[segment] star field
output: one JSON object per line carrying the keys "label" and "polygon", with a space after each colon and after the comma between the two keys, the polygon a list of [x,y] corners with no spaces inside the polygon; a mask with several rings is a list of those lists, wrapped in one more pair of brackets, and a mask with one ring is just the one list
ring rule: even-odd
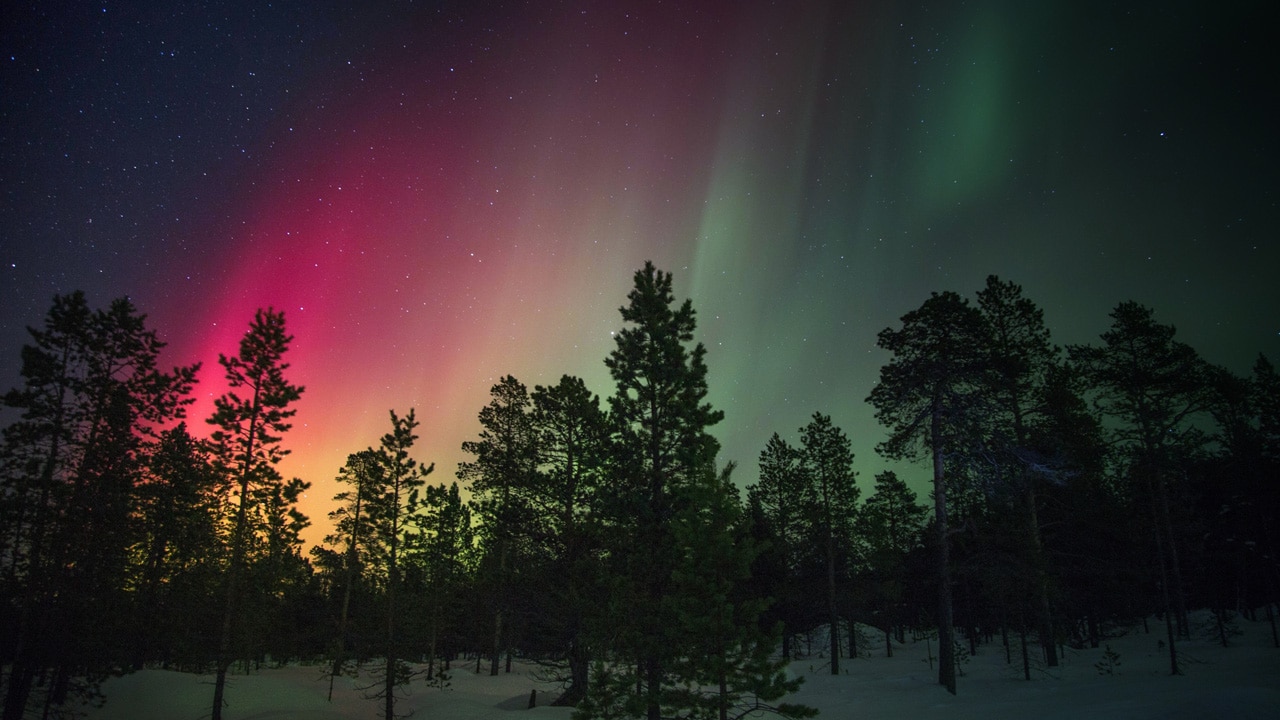
{"label": "star field", "polygon": [[648,258],[675,275],[677,294],[692,297],[709,358],[711,401],[727,415],[716,431],[743,484],[754,480],[756,456],[771,433],[792,434],[815,410],[827,413],[852,436],[863,481],[882,466],[871,449],[883,436],[864,400],[886,356],[875,348],[875,334],[937,290],[976,291],[991,272],[1016,282],[1041,306],[1059,344],[1093,342],[1118,301],[1149,304],[1207,359],[1244,372],[1259,351],[1280,360],[1278,204],[1275,58],[1259,4],[1190,5],[1101,3],[656,2],[381,3],[360,11],[305,3],[64,3],[7,7],[0,46],[0,385],[15,386],[26,325],[39,324],[54,294],[83,289],[97,306],[127,293],[167,341],[169,363],[205,362],[194,418],[204,419],[218,391],[216,354],[233,351],[256,307],[282,307],[294,337],[291,378],[305,386],[284,472],[313,482],[305,510],[321,526],[342,460],[386,431],[388,409],[418,408],[421,459],[437,462],[435,481],[450,480],[491,384],[509,372],[531,386],[578,374],[601,396],[611,391],[603,364],[633,272]]}

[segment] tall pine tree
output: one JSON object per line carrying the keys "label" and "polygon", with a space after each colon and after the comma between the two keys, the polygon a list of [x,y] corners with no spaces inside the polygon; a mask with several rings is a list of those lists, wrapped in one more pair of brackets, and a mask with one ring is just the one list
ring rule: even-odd
{"label": "tall pine tree", "polygon": [[884,624],[886,656],[892,657],[892,631],[895,625],[906,621],[899,612],[907,580],[906,575],[907,556],[921,543],[921,534],[927,513],[927,508],[917,503],[916,494],[892,471],[884,471],[876,475],[874,489],[862,508],[863,536],[867,545],[868,561],[876,587],[873,594],[879,602],[879,611]]}
{"label": "tall pine tree", "polygon": [[342,673],[350,644],[349,637],[349,625],[352,599],[363,579],[363,568],[368,562],[373,551],[372,544],[376,542],[370,508],[374,494],[380,492],[384,484],[385,470],[377,452],[371,449],[350,454],[336,479],[351,487],[336,494],[333,499],[342,504],[328,515],[335,531],[324,539],[327,544],[341,548],[340,564],[337,568],[341,592],[336,638],[333,645],[329,690],[331,700],[335,678]]}
{"label": "tall pine tree", "polygon": [[1212,406],[1211,386],[1208,382],[1208,367],[1192,347],[1175,340],[1175,327],[1158,323],[1150,309],[1133,302],[1123,302],[1112,311],[1112,326],[1102,334],[1103,346],[1070,346],[1069,357],[1090,381],[1095,405],[1107,417],[1114,421],[1109,428],[1113,445],[1130,459],[1130,477],[1140,491],[1146,494],[1156,530],[1156,555],[1161,577],[1162,601],[1165,607],[1171,674],[1180,674],[1175,637],[1189,635],[1178,544],[1171,513],[1170,489],[1178,456],[1203,441],[1193,421]]}
{"label": "tall pine tree", "polygon": [[402,558],[412,532],[411,519],[419,509],[421,488],[425,483],[425,479],[434,469],[434,464],[422,465],[409,454],[418,437],[414,432],[419,425],[412,407],[404,418],[390,410],[392,430],[382,437],[376,456],[380,468],[377,477],[381,484],[372,489],[369,508],[375,545],[374,558],[384,579],[385,620],[384,651],[385,659],[381,686],[373,696],[383,701],[384,720],[393,720],[397,717],[395,711],[396,688],[411,680],[410,669],[401,656],[398,624],[402,611],[397,602],[397,592],[402,584]]}
{"label": "tall pine tree", "polygon": [[238,613],[242,602],[250,548],[260,542],[264,532],[262,520],[263,501],[283,489],[284,481],[274,467],[289,452],[281,446],[282,435],[291,427],[290,420],[297,411],[290,406],[299,399],[304,388],[286,381],[285,371],[290,366],[282,360],[293,338],[286,332],[284,314],[270,308],[257,311],[234,356],[219,355],[229,390],[215,401],[215,412],[208,422],[216,428],[212,435],[215,465],[231,493],[230,553],[224,591],[224,604],[217,653],[212,720],[221,720],[228,669],[236,656]]}
{"label": "tall pine tree", "polygon": [[475,544],[470,507],[462,501],[457,482],[449,485],[427,486],[421,512],[412,518],[417,530],[411,547],[416,561],[422,569],[426,585],[425,601],[427,656],[426,680],[437,685],[447,682],[447,661],[437,670],[436,662],[441,656],[448,657],[447,638],[457,634],[457,630],[450,625],[458,624],[462,592],[472,566]]}
{"label": "tall pine tree", "polygon": [[982,393],[986,380],[985,349],[988,345],[987,327],[979,313],[955,292],[934,293],[920,308],[903,315],[901,329],[886,328],[878,336],[878,346],[892,353],[868,399],[875,408],[877,420],[889,430],[889,438],[877,447],[884,456],[896,459],[930,458],[932,462],[935,519],[938,547],[935,572],[938,585],[939,682],[954,694],[956,687],[947,493],[948,465],[955,467],[980,440],[980,418],[984,416]]}
{"label": "tall pine tree", "polygon": [[1023,548],[1031,577],[1026,579],[1034,598],[1035,621],[1048,667],[1058,666],[1057,651],[1050,611],[1048,570],[1039,521],[1039,489],[1047,473],[1042,469],[1050,463],[1035,452],[1032,442],[1032,426],[1043,414],[1044,383],[1057,355],[1039,307],[1023,295],[1021,286],[989,275],[984,289],[978,293],[978,307],[988,325],[990,342],[988,348],[993,412],[988,419],[998,467],[1007,468],[1000,479],[1020,505],[1025,542]]}
{"label": "tall pine tree", "polygon": [[804,607],[806,564],[812,553],[813,517],[810,510],[818,504],[801,451],[774,433],[759,456],[759,483],[748,488],[748,501],[758,507],[762,516],[767,547],[764,551],[777,578],[768,589],[774,601],[773,615],[782,623],[782,653],[784,658],[791,659],[791,637],[799,628],[807,611]]}
{"label": "tall pine tree", "polygon": [[[829,626],[830,674],[839,675],[840,645],[840,615],[836,592],[848,575],[850,556],[853,543],[853,527],[859,493],[856,483],[856,474],[852,467],[853,457],[850,441],[840,428],[832,423],[830,416],[815,413],[810,423],[801,429],[801,460],[805,476],[813,487],[808,495],[814,504],[807,509],[817,541],[821,546],[825,563],[827,614]],[[856,636],[856,631],[850,618],[850,636]]]}
{"label": "tall pine tree", "polygon": [[634,275],[634,285],[620,314],[628,325],[616,334],[616,347],[605,361],[617,387],[609,401],[612,437],[608,487],[601,489],[609,498],[609,516],[616,583],[630,609],[620,620],[619,648],[637,670],[638,702],[648,720],[660,720],[662,714],[662,691],[683,641],[672,633],[676,625],[670,596],[676,560],[680,555],[672,525],[685,491],[713,464],[719,444],[707,431],[724,416],[707,403],[707,371],[704,346],[694,343],[695,312],[689,299],[676,306],[671,276],[648,263]]}
{"label": "tall pine tree", "polygon": [[503,624],[510,620],[512,587],[510,575],[518,539],[527,534],[527,525],[530,520],[529,493],[534,483],[537,455],[531,415],[531,402],[526,387],[513,376],[507,375],[491,388],[491,401],[478,413],[482,430],[478,440],[463,442],[462,449],[476,458],[459,464],[458,478],[470,484],[476,513],[482,521],[486,576],[491,588],[490,599],[493,616],[493,631],[490,652],[490,675],[498,675],[501,653],[507,641],[508,628]]}
{"label": "tall pine tree", "polygon": [[594,619],[601,584],[597,565],[600,551],[598,493],[603,463],[605,419],[597,396],[589,392],[582,379],[564,375],[556,386],[536,387],[531,397],[533,404],[532,420],[538,459],[537,479],[529,498],[532,507],[530,545],[534,553],[542,558],[542,601],[536,614],[557,654],[564,658],[569,671],[564,693],[553,702],[559,705],[575,705],[586,695],[591,657],[590,623]]}

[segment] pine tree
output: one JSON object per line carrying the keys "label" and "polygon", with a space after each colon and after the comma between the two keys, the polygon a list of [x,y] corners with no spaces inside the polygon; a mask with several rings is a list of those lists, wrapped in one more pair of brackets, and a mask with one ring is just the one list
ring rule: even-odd
{"label": "pine tree", "polygon": [[133,571],[137,594],[134,604],[134,653],[131,659],[133,669],[140,669],[145,661],[158,659],[167,662],[180,658],[188,659],[198,651],[185,640],[190,628],[216,626],[218,619],[217,608],[207,601],[216,594],[215,580],[219,572],[217,517],[220,485],[203,443],[190,435],[184,422],[162,434],[155,449],[148,454],[146,468],[135,492],[133,557],[137,558]]}
{"label": "pine tree", "polygon": [[458,478],[469,483],[477,515],[482,521],[482,530],[492,588],[493,636],[490,658],[490,675],[498,675],[500,657],[506,641],[504,623],[510,613],[511,580],[509,575],[518,538],[526,534],[530,516],[528,499],[529,489],[534,483],[537,454],[531,416],[531,402],[526,387],[509,374],[491,388],[491,402],[478,413],[482,429],[479,440],[463,442],[462,450],[475,456],[475,460],[459,463]]}
{"label": "pine tree", "polygon": [[892,657],[892,645],[891,632],[894,624],[906,620],[898,615],[897,609],[904,596],[907,557],[912,550],[919,546],[928,508],[917,503],[916,494],[892,471],[884,471],[876,475],[874,490],[863,506],[861,514],[872,572],[878,583],[877,594],[884,623],[886,656]]}
{"label": "pine tree", "polygon": [[[808,510],[817,541],[822,548],[825,563],[827,611],[830,630],[830,670],[833,675],[839,675],[840,643],[840,616],[837,601],[837,588],[846,575],[852,541],[852,531],[859,493],[856,483],[856,474],[852,467],[853,455],[850,442],[841,429],[832,423],[830,416],[815,413],[810,423],[801,429],[801,461],[805,476],[813,486],[809,496],[814,503]],[[855,631],[851,618],[851,633]]]}
{"label": "pine tree", "polygon": [[1045,497],[1043,527],[1053,529],[1044,536],[1046,554],[1055,558],[1054,569],[1058,583],[1056,600],[1068,627],[1084,627],[1086,636],[1080,638],[1096,648],[1101,639],[1101,621],[1110,618],[1129,620],[1146,611],[1142,596],[1133,591],[1133,572],[1150,563],[1135,556],[1135,548],[1144,546],[1147,535],[1134,526],[1143,513],[1131,505],[1131,494],[1118,485],[1109,469],[1113,464],[1101,420],[1083,397],[1084,378],[1069,365],[1052,368],[1043,391],[1043,413],[1032,429],[1032,447],[1053,466],[1056,480],[1043,486]]}
{"label": "pine tree", "polygon": [[119,648],[127,647],[129,553],[135,528],[132,515],[135,489],[160,429],[182,417],[198,366],[180,367],[169,373],[158,370],[158,356],[164,345],[127,298],[115,299],[106,310],[91,310],[82,292],[56,297],[41,329],[28,328],[33,342],[22,350],[23,387],[5,394],[4,404],[21,412],[21,418],[5,429],[0,495],[5,526],[2,544],[8,561],[4,591],[16,608],[3,709],[5,720],[24,715],[36,675],[44,676],[43,714],[48,715],[74,697],[90,696],[108,671],[124,661]]}
{"label": "pine tree", "polygon": [[458,622],[459,600],[471,565],[475,542],[469,506],[462,501],[457,483],[426,487],[422,512],[414,516],[413,521],[417,529],[412,546],[417,561],[424,570],[426,585],[425,611],[427,615],[427,660],[426,681],[440,685],[447,683],[448,679],[444,666],[437,671],[436,661],[442,654],[443,639],[450,624]]}
{"label": "pine tree", "polygon": [[710,469],[685,490],[687,502],[680,503],[673,526],[676,544],[684,549],[673,572],[672,593],[675,619],[682,638],[683,652],[672,659],[672,686],[663,693],[663,716],[721,720],[770,713],[789,718],[802,718],[817,714],[811,707],[773,703],[799,689],[802,678],[786,679],[786,659],[774,656],[778,633],[761,631],[758,621],[764,603],[746,596],[743,590],[756,549],[750,543],[737,490],[731,478],[734,467],[732,462],[717,473]]}
{"label": "pine tree", "polygon": [[920,308],[903,316],[901,329],[886,328],[878,335],[878,345],[894,355],[881,370],[879,380],[867,400],[876,408],[876,419],[889,430],[889,438],[878,446],[879,453],[893,459],[914,459],[924,455],[932,458],[935,519],[938,552],[936,570],[939,587],[938,631],[939,635],[939,682],[954,694],[956,690],[956,669],[953,648],[953,616],[950,572],[947,491],[948,465],[957,465],[980,438],[979,419],[983,414],[982,391],[986,378],[984,350],[988,345],[987,329],[980,314],[954,292],[934,293]]}
{"label": "pine tree", "polygon": [[546,578],[540,612],[536,613],[568,665],[569,677],[563,693],[552,704],[573,706],[585,696],[589,680],[591,653],[588,623],[594,619],[601,584],[598,571],[599,544],[597,496],[603,461],[605,421],[597,396],[589,392],[581,378],[565,376],[553,387],[536,387],[531,397],[533,404],[532,422],[538,457],[537,481],[531,489],[531,551],[544,559],[543,567]]}
{"label": "pine tree", "polygon": [[1045,473],[1046,459],[1036,456],[1031,443],[1031,425],[1040,418],[1044,383],[1056,357],[1040,308],[1022,294],[1022,287],[993,276],[988,276],[985,288],[978,293],[978,307],[989,329],[990,391],[993,411],[988,418],[999,458],[995,465],[1008,468],[1000,479],[1020,501],[1024,527],[1026,564],[1031,575],[1028,583],[1035,599],[1034,612],[1047,666],[1057,667],[1057,646],[1053,632],[1050,610],[1048,573],[1038,515],[1038,489]]}
{"label": "pine tree", "polygon": [[369,509],[376,548],[375,560],[384,576],[385,612],[385,659],[381,688],[373,696],[383,701],[384,720],[395,720],[396,688],[411,680],[411,672],[399,653],[400,639],[397,628],[401,612],[397,604],[397,591],[402,582],[401,555],[407,545],[412,527],[411,520],[420,506],[420,490],[435,464],[423,466],[409,454],[418,437],[414,432],[418,426],[414,410],[410,409],[407,415],[401,419],[394,411],[389,412],[393,430],[383,436],[376,457],[380,468],[377,476],[381,484],[371,490]]}
{"label": "pine tree", "polygon": [[1111,314],[1113,325],[1102,335],[1103,347],[1070,346],[1069,355],[1089,380],[1094,394],[1094,402],[1101,412],[1114,420],[1110,432],[1113,444],[1130,458],[1132,479],[1148,494],[1154,524],[1172,674],[1180,674],[1174,635],[1186,637],[1189,633],[1176,537],[1171,517],[1170,476],[1178,455],[1201,441],[1192,423],[1196,416],[1208,410],[1212,400],[1206,365],[1191,347],[1174,339],[1175,328],[1157,323],[1151,310],[1131,301],[1119,304]]}
{"label": "pine tree", "polygon": [[229,390],[215,401],[215,412],[208,422],[217,428],[212,434],[215,466],[232,493],[234,505],[230,528],[230,554],[224,593],[225,599],[218,646],[212,720],[221,720],[227,672],[235,656],[236,625],[243,596],[249,548],[260,541],[262,525],[258,516],[263,499],[279,491],[285,483],[274,467],[287,453],[280,443],[296,410],[289,407],[301,397],[304,388],[287,382],[284,372],[290,366],[282,360],[293,338],[286,333],[284,314],[269,308],[256,313],[234,356],[219,355]]}
{"label": "pine tree", "polygon": [[342,594],[339,612],[337,637],[334,644],[328,698],[332,699],[334,679],[343,672],[348,649],[349,620],[353,593],[362,579],[362,569],[372,552],[373,530],[369,505],[373,494],[380,491],[385,483],[384,468],[377,453],[372,448],[349,455],[337,478],[338,482],[349,485],[350,489],[339,491],[333,499],[342,504],[328,515],[336,531],[325,538],[326,544],[342,547],[340,571]]}
{"label": "pine tree", "polygon": [[[1260,354],[1255,363],[1250,384],[1252,409],[1256,417],[1258,449],[1261,459],[1258,470],[1261,475],[1271,481],[1262,483],[1265,492],[1259,494],[1254,515],[1256,525],[1260,526],[1259,543],[1265,550],[1264,558],[1274,558],[1280,549],[1280,541],[1272,520],[1280,515],[1280,484],[1274,481],[1280,474],[1280,376],[1266,356]],[[1273,606],[1280,590],[1280,574],[1271,563],[1263,575],[1267,583],[1266,613],[1272,630],[1273,646],[1280,648],[1280,632]]]}
{"label": "pine tree", "polygon": [[782,650],[784,658],[792,658],[790,638],[797,628],[802,614],[804,566],[811,550],[813,509],[818,503],[802,452],[774,433],[759,456],[759,483],[747,489],[749,502],[759,506],[768,544],[765,551],[773,559],[778,581],[769,588],[776,605],[775,615],[782,621]]}
{"label": "pine tree", "polygon": [[600,491],[606,496],[614,579],[618,591],[630,608],[626,616],[619,618],[619,649],[637,669],[640,700],[648,720],[662,718],[662,689],[680,647],[668,594],[679,551],[672,527],[681,493],[712,465],[719,445],[707,430],[723,416],[704,401],[707,393],[705,349],[700,343],[689,348],[697,324],[691,301],[675,305],[671,276],[648,263],[634,275],[634,286],[620,315],[628,325],[616,334],[616,348],[605,361],[617,387],[609,402],[612,433],[608,486]]}

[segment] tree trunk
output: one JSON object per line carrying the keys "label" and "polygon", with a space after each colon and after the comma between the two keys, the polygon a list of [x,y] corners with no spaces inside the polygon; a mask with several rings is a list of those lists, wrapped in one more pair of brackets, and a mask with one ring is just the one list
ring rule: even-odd
{"label": "tree trunk", "polygon": [[21,659],[14,662],[10,669],[8,681],[5,688],[6,692],[3,715],[4,720],[21,720],[25,712],[26,705],[34,678],[34,671],[29,663]]}
{"label": "tree trunk", "polygon": [[426,679],[431,682],[435,677],[435,665],[438,652],[439,619],[440,611],[437,585],[439,581],[434,579],[430,615],[428,654],[428,665]]}
{"label": "tree trunk", "polygon": [[1043,544],[1040,532],[1035,492],[1028,478],[1025,496],[1028,539],[1033,553],[1035,590],[1036,594],[1036,620],[1040,643],[1043,649],[1048,667],[1058,667],[1058,659],[1053,628]]}
{"label": "tree trunk", "polygon": [[1166,628],[1171,671],[1172,676],[1181,674],[1178,666],[1174,622],[1168,580],[1167,562],[1163,546],[1163,531],[1158,525],[1155,529],[1158,563],[1162,601]]}
{"label": "tree trunk", "polygon": [[501,545],[499,549],[499,570],[498,589],[494,622],[493,641],[490,665],[490,676],[498,676],[502,649],[503,613],[505,602],[506,568],[507,562],[507,542],[504,536],[500,541]]}
{"label": "tree trunk", "polygon": [[496,676],[500,674],[501,651],[501,643],[503,620],[503,613],[500,608],[495,612],[494,621],[493,642],[491,651],[489,676]]}
{"label": "tree trunk", "polygon": [[1024,679],[1030,682],[1031,678],[1028,647],[1025,627],[1021,627],[1019,632],[1021,643],[1021,650]]}
{"label": "tree trunk", "polygon": [[[21,720],[26,708],[35,674],[35,667],[26,657],[29,636],[40,637],[43,623],[44,600],[51,589],[44,579],[44,543],[55,474],[66,422],[66,387],[60,384],[57,391],[52,424],[53,430],[48,450],[41,464],[38,495],[30,532],[32,539],[28,557],[28,583],[11,650],[12,659],[3,708],[3,720]],[[69,360],[69,349],[64,348],[60,365],[65,368]],[[13,567],[16,567],[18,553],[13,553]]]}
{"label": "tree trunk", "polygon": [[351,596],[356,574],[356,566],[358,558],[357,546],[362,500],[362,490],[357,483],[357,493],[351,534],[347,556],[346,578],[341,609],[337,648],[331,669],[328,695],[328,699],[331,703],[335,677],[341,673],[343,667]]}
{"label": "tree trunk", "polygon": [[398,657],[396,652],[395,633],[395,591],[398,580],[397,558],[400,504],[400,477],[394,479],[393,504],[391,509],[387,587],[387,616],[386,661],[384,684],[384,720],[395,720],[394,707]]}
{"label": "tree trunk", "polygon": [[260,385],[255,383],[252,401],[246,448],[240,470],[238,507],[232,549],[216,667],[215,686],[211,720],[221,720],[227,673],[231,663],[231,644],[233,629],[233,621],[239,589],[239,578],[244,562],[244,549],[248,507],[247,494],[261,412],[259,401]]}
{"label": "tree trunk", "polygon": [[1189,638],[1189,625],[1176,542],[1172,524],[1167,486],[1162,473],[1157,470],[1153,482],[1156,487],[1157,496],[1156,500],[1160,527],[1158,531],[1164,533],[1167,544],[1165,555],[1168,559],[1168,569],[1171,585],[1167,591],[1171,597],[1177,635],[1182,638]]}
{"label": "tree trunk", "polygon": [[[830,630],[829,637],[831,675],[839,675],[840,642],[839,623],[836,602],[835,579],[835,555],[833,534],[828,524],[826,540],[828,618]],[[830,523],[830,517],[828,512],[828,523]]]}
{"label": "tree trunk", "polygon": [[646,692],[646,720],[662,720],[660,701],[660,691],[662,676],[661,665],[657,657],[646,658],[645,666]]}
{"label": "tree trunk", "polygon": [[953,612],[949,565],[949,539],[944,468],[944,454],[940,400],[935,396],[931,413],[931,440],[933,460],[933,476],[936,522],[938,537],[937,573],[939,584],[939,614],[938,623],[939,645],[939,683],[945,686],[952,695],[956,694],[956,673],[953,634]]}
{"label": "tree trunk", "polygon": [[[215,684],[211,720],[221,720],[221,713],[224,702],[226,679],[232,661],[231,652],[231,644],[233,632],[233,623],[239,591],[239,578],[244,560],[244,534],[247,524],[247,495],[249,472],[247,466],[242,473],[240,484],[240,492],[231,561],[228,574],[227,587],[220,636],[218,654],[216,661]],[[254,426],[251,422],[251,433]]]}
{"label": "tree trunk", "polygon": [[570,672],[570,681],[563,694],[552,703],[553,706],[575,706],[586,696],[589,679],[589,661],[586,649],[576,638],[571,644],[568,655],[568,661]]}

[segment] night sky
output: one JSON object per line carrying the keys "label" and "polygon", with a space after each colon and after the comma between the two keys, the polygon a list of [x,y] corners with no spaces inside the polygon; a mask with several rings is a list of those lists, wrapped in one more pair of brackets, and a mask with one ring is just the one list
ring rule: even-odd
{"label": "night sky", "polygon": [[[715,430],[741,484],[755,482],[757,454],[775,430],[792,439],[814,411],[828,413],[852,437],[863,486],[884,466],[872,449],[883,436],[865,399],[887,355],[875,348],[875,335],[938,289],[972,295],[991,273],[1019,283],[1042,308],[1059,344],[1095,342],[1120,300],[1146,303],[1209,360],[1245,374],[1260,351],[1280,363],[1280,184],[1276,170],[1280,64],[1265,3],[981,2],[394,2],[351,11],[343,2],[89,3],[4,3],[0,64],[0,387],[16,386],[25,326],[40,324],[54,294],[83,289],[94,307],[128,294],[168,343],[166,365],[205,362],[193,424],[201,427],[220,388],[217,353],[232,353],[257,307],[283,308],[294,339],[290,377],[305,386],[283,471],[314,483],[303,508],[317,524],[306,537],[320,539],[341,463],[389,429],[388,410],[415,407],[422,423],[416,456],[438,466],[432,481],[451,480],[492,384],[509,372],[531,387],[578,374],[603,398],[612,390],[604,364],[634,272],[648,259],[674,273],[677,296],[692,297],[709,357],[711,400],[727,417]],[[907,467],[904,475],[920,490],[928,469]]]}

